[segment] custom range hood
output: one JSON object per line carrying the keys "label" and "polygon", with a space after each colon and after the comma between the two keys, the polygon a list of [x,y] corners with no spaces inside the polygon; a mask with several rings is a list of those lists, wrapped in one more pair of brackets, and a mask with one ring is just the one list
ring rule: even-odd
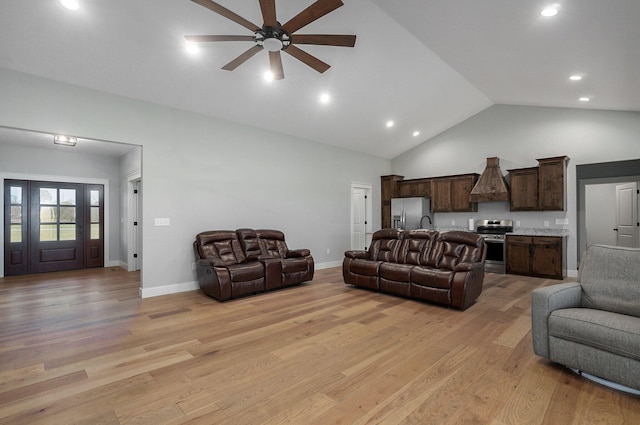
{"label": "custom range hood", "polygon": [[475,186],[470,193],[470,202],[484,202],[509,201],[509,188],[499,166],[499,157],[492,157],[487,159],[487,163],[486,167]]}

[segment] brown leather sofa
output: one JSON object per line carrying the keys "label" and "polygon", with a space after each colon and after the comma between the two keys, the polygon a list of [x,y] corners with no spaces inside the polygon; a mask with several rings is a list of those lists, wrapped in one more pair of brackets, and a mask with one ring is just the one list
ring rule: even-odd
{"label": "brown leather sofa", "polygon": [[255,230],[246,228],[234,231],[228,230],[218,230],[202,232],[197,235],[193,244],[196,261],[196,270],[199,284],[204,293],[220,301],[236,298],[242,296],[295,285],[312,279],[314,272],[314,261],[308,249],[289,250],[286,244],[284,234],[276,230]]}
{"label": "brown leather sofa", "polygon": [[346,251],[343,263],[343,278],[345,283],[382,292],[436,303],[464,310],[473,304],[482,291],[486,253],[486,245],[482,237],[474,233],[459,231],[438,232],[431,230],[420,230],[404,231],[396,229],[383,229],[373,233],[371,246],[368,251]]}

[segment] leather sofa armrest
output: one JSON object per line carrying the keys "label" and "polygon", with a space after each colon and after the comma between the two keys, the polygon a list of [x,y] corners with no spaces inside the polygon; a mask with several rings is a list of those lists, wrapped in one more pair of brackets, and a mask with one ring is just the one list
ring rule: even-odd
{"label": "leather sofa armrest", "polygon": [[468,271],[482,269],[484,268],[484,263],[480,262],[466,262],[464,263],[459,263],[455,265],[453,271]]}
{"label": "leather sofa armrest", "polygon": [[548,317],[555,310],[567,308],[574,308],[581,307],[582,288],[579,282],[569,282],[536,289],[532,291],[531,303],[532,309],[532,335],[534,352],[538,355],[550,359],[549,344]]}
{"label": "leather sofa armrest", "polygon": [[345,257],[357,259],[369,259],[370,257],[369,252],[362,250],[348,250],[350,251],[345,251]]}
{"label": "leather sofa armrest", "polygon": [[298,249],[296,250],[290,250],[286,252],[285,258],[296,258],[305,257],[310,255],[310,251],[307,249]]}

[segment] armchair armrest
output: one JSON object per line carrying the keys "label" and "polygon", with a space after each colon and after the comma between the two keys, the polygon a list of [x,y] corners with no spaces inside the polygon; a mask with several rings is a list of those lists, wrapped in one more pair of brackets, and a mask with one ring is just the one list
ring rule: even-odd
{"label": "armchair armrest", "polygon": [[579,282],[569,282],[536,289],[532,292],[532,335],[534,352],[538,355],[548,358],[550,357],[549,348],[549,342],[548,319],[549,315],[555,310],[567,308],[574,308],[581,307],[582,288]]}
{"label": "armchair armrest", "polygon": [[285,258],[294,258],[305,257],[310,255],[310,251],[307,249],[298,249],[296,250],[290,250],[286,252]]}
{"label": "armchair armrest", "polygon": [[345,257],[356,259],[368,259],[371,257],[370,256],[369,252],[362,250],[348,250],[350,251],[345,251]]}
{"label": "armchair armrest", "polygon": [[479,270],[484,268],[484,263],[480,262],[465,262],[461,263],[458,263],[458,264],[454,266],[453,271],[466,271]]}

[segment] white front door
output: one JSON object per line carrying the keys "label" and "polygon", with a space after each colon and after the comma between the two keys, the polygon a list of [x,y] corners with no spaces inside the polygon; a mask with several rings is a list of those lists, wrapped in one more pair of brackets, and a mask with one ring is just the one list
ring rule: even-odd
{"label": "white front door", "polygon": [[616,185],[616,246],[631,247],[635,248],[640,247],[640,240],[638,222],[638,182]]}
{"label": "white front door", "polygon": [[351,235],[351,250],[361,250],[366,249],[366,191],[362,188],[354,187],[352,190],[351,218],[352,216]]}

